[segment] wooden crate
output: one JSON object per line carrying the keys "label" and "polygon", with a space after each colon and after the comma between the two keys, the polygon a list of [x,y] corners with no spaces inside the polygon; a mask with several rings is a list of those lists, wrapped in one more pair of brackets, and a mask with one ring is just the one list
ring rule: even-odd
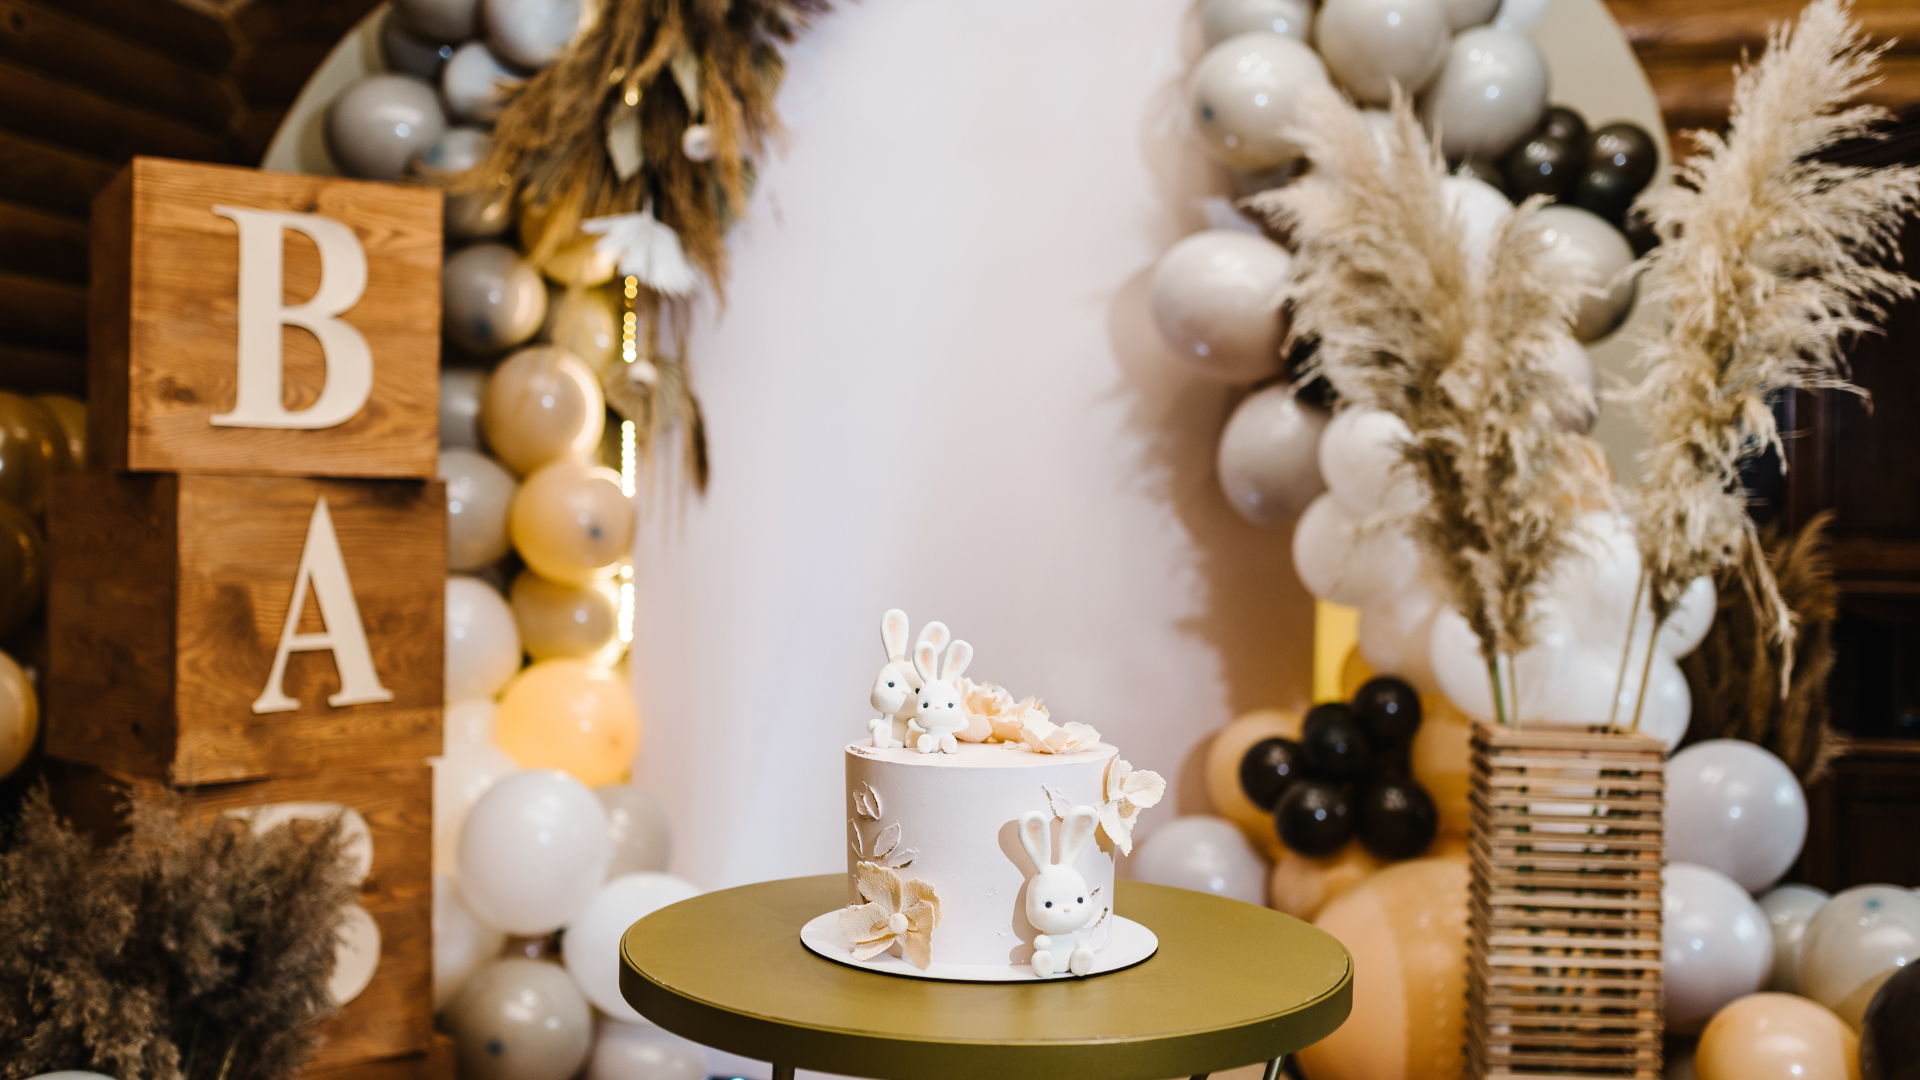
{"label": "wooden crate", "polygon": [[[371,866],[357,900],[380,928],[381,959],[368,986],[322,1028],[323,1039],[309,1072],[346,1078],[367,1067],[367,1076],[420,1077],[450,1076],[450,1070],[439,1070],[432,1025],[432,774],[424,759],[372,769],[339,769],[256,781],[184,788],[190,809],[210,813],[254,810],[277,803],[335,803],[351,807],[366,820],[373,847]],[[119,808],[124,802],[124,778],[86,765],[59,765],[48,772],[59,811],[100,839],[110,838],[120,827]]]}
{"label": "wooden crate", "polygon": [[[442,194],[432,189],[137,157],[95,198],[92,210],[89,303],[89,463],[112,470],[431,478],[437,465]],[[350,416],[315,427],[320,415],[266,422],[240,406],[242,284],[282,280],[281,295],[252,294],[246,309],[265,328],[248,355],[269,357],[277,340],[280,362],[249,368],[259,400],[293,415],[317,404],[331,378],[337,392],[354,382],[341,374],[359,367],[360,347],[337,340],[330,350],[313,331],[279,320],[279,311],[315,300],[327,274],[350,304],[336,314],[347,338],[358,336],[370,361],[370,387]],[[304,215],[299,222],[328,241],[328,249],[298,227],[250,220],[261,239],[242,268],[242,223],[248,212]],[[354,262],[364,261],[364,286],[350,293]],[[314,315],[334,320],[332,302],[323,298]]]}
{"label": "wooden crate", "polygon": [[[324,768],[375,768],[440,752],[446,531],[444,486],[438,481],[318,480],[263,476],[90,473],[57,477],[49,512],[47,753],[53,757],[177,785],[308,774]],[[390,700],[330,704],[342,690],[341,655],[330,648],[288,652],[281,687],[293,707],[256,711],[268,689],[322,499],[337,543],[374,672]],[[342,618],[321,622],[322,597],[305,592],[297,631],[343,633]]]}
{"label": "wooden crate", "polygon": [[1509,728],[1480,724],[1472,737],[1468,1008],[1467,1048],[1470,1077],[1512,1080],[1587,1078],[1658,1080],[1663,1076],[1662,873],[1664,862],[1664,745],[1643,735],[1563,728]]}

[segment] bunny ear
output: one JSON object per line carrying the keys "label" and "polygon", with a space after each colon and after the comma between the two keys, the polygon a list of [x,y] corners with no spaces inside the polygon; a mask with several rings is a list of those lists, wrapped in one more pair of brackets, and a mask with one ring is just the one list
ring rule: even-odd
{"label": "bunny ear", "polygon": [[906,654],[909,622],[906,613],[899,609],[890,609],[883,615],[882,628],[882,638],[887,657],[891,661],[903,659]]}
{"label": "bunny ear", "polygon": [[1098,812],[1090,806],[1077,806],[1067,815],[1062,837],[1061,865],[1072,865],[1082,849],[1092,837],[1098,821]]}
{"label": "bunny ear", "polygon": [[936,654],[945,647],[952,636],[944,623],[936,621],[925,625],[919,635],[917,641],[922,644],[931,644]]}
{"label": "bunny ear", "polygon": [[1031,811],[1022,816],[1020,823],[1020,836],[1022,844],[1037,871],[1044,870],[1052,864],[1050,834],[1049,830],[1051,815],[1040,811]]}
{"label": "bunny ear", "polygon": [[916,646],[913,657],[913,666],[923,682],[933,682],[938,680],[937,668],[938,658],[936,647],[930,642],[925,640],[923,633],[923,638]]}
{"label": "bunny ear", "polygon": [[947,647],[941,670],[941,679],[948,681],[958,679],[970,664],[973,654],[971,646],[965,641],[955,640]]}

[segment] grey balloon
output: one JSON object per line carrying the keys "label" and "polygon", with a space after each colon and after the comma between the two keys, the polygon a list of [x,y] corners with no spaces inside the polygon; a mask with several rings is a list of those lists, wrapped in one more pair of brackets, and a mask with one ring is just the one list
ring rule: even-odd
{"label": "grey balloon", "polygon": [[393,0],[393,8],[416,36],[440,43],[456,44],[477,34],[479,0]]}
{"label": "grey balloon", "polygon": [[1830,897],[1828,893],[1815,887],[1799,884],[1789,884],[1773,889],[1757,902],[1768,920],[1774,942],[1774,962],[1766,990],[1784,993],[1797,993],[1796,969],[1801,943],[1809,922]]}
{"label": "grey balloon", "polygon": [[1443,152],[1451,158],[1470,155],[1494,161],[1535,126],[1545,109],[1550,83],[1546,62],[1537,47],[1522,34],[1482,26],[1455,36],[1444,64],[1422,100],[1422,111],[1430,129],[1436,132]]}
{"label": "grey balloon", "polygon": [[1265,864],[1236,825],[1222,818],[1207,816],[1185,816],[1165,823],[1140,841],[1128,867],[1133,878],[1144,882],[1203,891],[1256,904],[1264,904],[1268,872]]}
{"label": "grey balloon", "polygon": [[[451,192],[447,195],[444,226],[447,237],[452,240],[475,240],[498,236],[511,226],[513,219],[510,183],[496,182],[487,191]],[[431,174],[448,175],[467,171],[480,163],[491,149],[492,136],[486,129],[475,126],[457,126],[448,129],[435,143],[421,152],[415,160],[420,169]]]}
{"label": "grey balloon", "polygon": [[615,853],[608,874],[609,879],[625,874],[644,871],[665,872],[670,860],[670,837],[667,816],[657,799],[645,790],[633,784],[612,784],[595,789],[595,794],[606,811]]}
{"label": "grey balloon", "polygon": [[494,354],[528,341],[544,320],[547,296],[544,284],[538,272],[513,249],[498,243],[481,243],[461,250],[446,260],[443,269],[443,328],[456,345],[478,355]]}
{"label": "grey balloon", "polygon": [[707,1071],[704,1053],[698,1044],[654,1026],[608,1020],[603,1022],[585,1076],[585,1080],[705,1080]]}
{"label": "grey balloon", "polygon": [[517,484],[509,472],[487,456],[474,450],[456,448],[441,450],[437,475],[446,483],[448,532],[448,569],[455,571],[475,571],[504,557],[510,548],[506,518]]}
{"label": "grey balloon", "polygon": [[1301,404],[1286,385],[1274,385],[1255,392],[1239,403],[1222,433],[1217,459],[1220,482],[1230,505],[1247,521],[1268,528],[1286,527],[1327,487],[1318,466],[1318,447],[1329,416],[1324,410]]}
{"label": "grey balloon", "polygon": [[1579,207],[1556,204],[1542,207],[1535,218],[1550,244],[1549,260],[1576,264],[1585,283],[1604,291],[1583,296],[1570,330],[1580,343],[1590,343],[1615,331],[1630,313],[1637,290],[1636,278],[1620,273],[1634,260],[1630,244],[1621,232],[1596,214]]}
{"label": "grey balloon", "polygon": [[515,957],[496,961],[472,974],[454,1001],[447,1018],[455,1040],[461,1080],[568,1080],[585,1064],[592,1046],[593,1024],[590,1008],[566,971],[556,963]]}
{"label": "grey balloon", "polygon": [[491,123],[503,112],[512,95],[525,80],[523,75],[497,58],[482,41],[469,41],[457,48],[442,70],[440,87],[449,115],[455,120],[468,123]]}
{"label": "grey balloon", "polygon": [[478,450],[483,448],[479,426],[479,409],[487,377],[486,371],[464,368],[447,368],[442,370],[440,377],[439,423],[442,448],[459,448]]}
{"label": "grey balloon", "polygon": [[1205,0],[1201,13],[1201,24],[1204,43],[1208,49],[1240,33],[1259,31],[1280,34],[1309,43],[1313,14],[1313,4],[1308,0]]}
{"label": "grey balloon", "polygon": [[333,102],[327,115],[326,132],[329,149],[346,174],[365,179],[392,181],[400,179],[416,153],[438,140],[446,128],[446,119],[432,86],[408,75],[374,75],[352,85]]}
{"label": "grey balloon", "polygon": [[552,62],[579,30],[581,21],[581,0],[483,0],[482,16],[488,44],[495,54],[510,63],[529,69],[538,69]]}
{"label": "grey balloon", "polygon": [[1328,0],[1317,16],[1315,37],[1330,74],[1360,102],[1377,105],[1388,104],[1395,84],[1408,94],[1418,94],[1434,78],[1449,55],[1449,28],[1446,14],[1438,0]]}
{"label": "grey balloon", "polygon": [[452,46],[419,37],[408,29],[398,14],[390,11],[381,24],[380,43],[382,57],[391,72],[409,75],[436,84],[441,68],[453,52]]}

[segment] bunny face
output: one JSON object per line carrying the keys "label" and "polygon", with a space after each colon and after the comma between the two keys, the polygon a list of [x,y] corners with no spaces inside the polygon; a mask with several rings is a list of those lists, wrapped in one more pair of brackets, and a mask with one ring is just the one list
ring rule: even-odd
{"label": "bunny face", "polygon": [[912,676],[911,668],[901,663],[889,663],[882,668],[877,676],[870,698],[871,705],[882,714],[903,718],[913,716],[913,711],[907,704],[914,699],[914,694],[920,680]]}
{"label": "bunny face", "polygon": [[1060,861],[1054,862],[1051,853],[1050,813],[1035,810],[1021,817],[1020,829],[1022,844],[1038,871],[1027,883],[1025,908],[1027,918],[1037,931],[1048,936],[1069,934],[1086,926],[1097,912],[1096,898],[1073,864],[1092,836],[1099,816],[1091,806],[1077,806],[1068,813],[1062,832]]}
{"label": "bunny face", "polygon": [[947,645],[944,657],[940,657],[936,641],[946,638],[946,628],[940,623],[930,623],[923,631],[914,653],[914,669],[922,681],[916,695],[916,719],[923,729],[949,731],[965,728],[968,723],[958,682],[973,657],[969,643],[956,640]]}

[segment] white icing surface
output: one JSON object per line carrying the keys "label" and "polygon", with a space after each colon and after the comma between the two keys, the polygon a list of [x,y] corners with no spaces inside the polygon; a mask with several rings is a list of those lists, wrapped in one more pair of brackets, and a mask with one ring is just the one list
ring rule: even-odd
{"label": "white icing surface", "polygon": [[[1118,752],[1104,743],[1077,754],[1047,755],[1015,750],[1001,744],[960,744],[956,754],[924,754],[903,748],[881,749],[859,742],[845,748],[848,903],[861,903],[852,869],[863,856],[872,858],[881,836],[899,826],[896,846],[876,862],[900,862],[906,849],[916,849],[911,864],[897,870],[904,881],[920,877],[931,884],[940,901],[940,921],[931,938],[934,964],[989,967],[1027,964],[1035,931],[1024,915],[1025,886],[1034,869],[1017,836],[1018,818],[1027,811],[1051,809],[1053,791],[1065,805],[1100,806],[1108,767]],[[1112,908],[1115,856],[1105,832],[1098,832],[1074,864],[1105,908]],[[1115,918],[1109,913],[1083,934],[1097,954],[1111,941]],[[878,795],[878,818],[861,813]],[[1055,817],[1053,837],[1057,853],[1060,820]]]}

